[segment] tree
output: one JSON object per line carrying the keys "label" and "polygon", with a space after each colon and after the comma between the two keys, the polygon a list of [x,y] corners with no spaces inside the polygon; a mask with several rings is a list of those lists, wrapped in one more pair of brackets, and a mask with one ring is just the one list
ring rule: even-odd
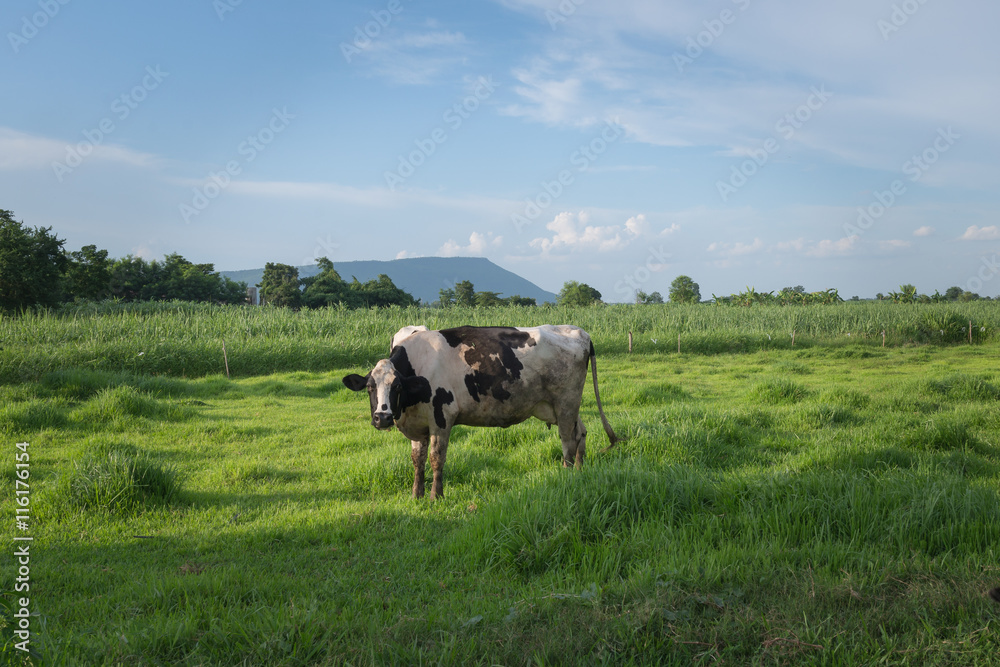
{"label": "tree", "polygon": [[563,306],[589,306],[594,304],[601,303],[602,296],[600,292],[586,284],[575,281],[567,281],[563,286],[557,297],[557,304]]}
{"label": "tree", "polygon": [[110,293],[113,298],[128,302],[149,298],[144,294],[147,285],[151,280],[151,267],[143,258],[126,255],[125,257],[115,260],[111,268],[111,276],[109,286]]}
{"label": "tree", "polygon": [[523,297],[519,295],[514,295],[503,300],[508,304],[514,306],[537,306],[536,299],[531,297]]}
{"label": "tree", "polygon": [[268,304],[276,306],[297,308],[301,305],[302,297],[299,284],[298,268],[285,264],[267,262],[260,286],[263,301]]}
{"label": "tree", "polygon": [[662,295],[657,291],[648,294],[641,290],[636,292],[636,303],[645,305],[652,304],[660,304],[664,303]]}
{"label": "tree", "polygon": [[355,277],[349,287],[352,293],[350,305],[357,307],[385,307],[393,305],[404,306],[418,305],[418,301],[411,295],[396,286],[387,274],[379,274],[376,280],[368,281],[362,284]]}
{"label": "tree", "polygon": [[671,284],[669,294],[669,300],[674,303],[699,303],[701,299],[700,289],[698,284],[694,282],[691,278],[685,275],[679,275]]}
{"label": "tree", "polygon": [[69,253],[67,259],[65,286],[68,298],[80,298],[98,300],[106,298],[110,292],[112,272],[112,264],[108,257],[108,250],[98,250],[95,245],[87,245],[76,251]]}
{"label": "tree", "polygon": [[439,290],[439,305],[443,308],[447,308],[455,305],[456,295],[454,289],[447,288]]}
{"label": "tree", "polygon": [[944,298],[949,301],[958,301],[961,297],[964,291],[961,287],[956,286],[952,286],[947,289],[944,295]]}
{"label": "tree", "polygon": [[57,304],[62,297],[61,278],[68,262],[63,249],[64,241],[51,233],[51,227],[30,229],[14,219],[12,211],[0,209],[0,309],[10,312],[22,311],[27,308],[37,306],[49,306]]}
{"label": "tree", "polygon": [[474,307],[476,304],[474,287],[472,281],[464,280],[455,285],[454,289],[455,297],[455,305],[463,307]]}
{"label": "tree", "polygon": [[475,302],[477,307],[491,307],[500,305],[505,301],[500,298],[500,292],[483,291],[475,293]]}
{"label": "tree", "polygon": [[305,278],[301,280],[303,287],[302,300],[307,307],[314,308],[339,304],[344,304],[350,307],[354,305],[352,301],[352,294],[349,286],[335,269],[332,261],[325,257],[319,257],[316,262],[321,270],[317,275]]}

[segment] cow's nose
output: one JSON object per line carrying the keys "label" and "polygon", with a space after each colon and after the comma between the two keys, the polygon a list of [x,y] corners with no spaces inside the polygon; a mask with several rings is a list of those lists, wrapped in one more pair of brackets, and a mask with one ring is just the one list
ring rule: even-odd
{"label": "cow's nose", "polygon": [[378,412],[373,414],[372,421],[372,425],[376,428],[382,430],[386,430],[392,427],[394,422],[393,416],[391,412]]}

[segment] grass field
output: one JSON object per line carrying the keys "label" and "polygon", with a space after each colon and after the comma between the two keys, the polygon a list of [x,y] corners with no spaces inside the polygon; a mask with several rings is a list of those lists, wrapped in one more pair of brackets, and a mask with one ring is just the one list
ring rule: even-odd
{"label": "grass field", "polygon": [[[0,320],[0,430],[4,449],[0,501],[14,515],[16,442],[30,442],[32,646],[36,665],[657,664],[1000,665],[1000,606],[983,595],[1000,581],[1000,313],[995,303],[872,309],[866,304],[831,307],[773,309],[621,307],[583,310],[284,312],[267,309],[154,307]],[[383,355],[390,336],[401,324],[534,324],[543,321],[579,323],[593,333],[598,350],[602,400],[612,425],[629,439],[607,453],[592,394],[584,393],[584,418],[591,432],[585,469],[563,470],[558,436],[535,420],[507,429],[456,428],[449,451],[445,499],[412,501],[409,446],[399,433],[371,429],[366,401],[339,382]],[[927,321],[975,321],[974,346],[931,334]],[[4,621],[10,621],[15,559],[2,557]],[[9,627],[0,630],[4,659],[15,657]],[[220,343],[225,339],[232,378],[226,378]],[[628,330],[635,332],[635,352],[625,349]]]}

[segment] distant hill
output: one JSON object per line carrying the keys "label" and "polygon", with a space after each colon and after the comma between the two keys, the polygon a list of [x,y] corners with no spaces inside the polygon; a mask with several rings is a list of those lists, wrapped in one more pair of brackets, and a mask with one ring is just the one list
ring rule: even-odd
{"label": "distant hill", "polygon": [[[515,295],[534,298],[538,304],[556,301],[556,295],[501,267],[484,258],[454,257],[421,257],[384,261],[351,261],[335,262],[334,267],[344,280],[349,282],[355,277],[362,282],[374,279],[380,274],[387,274],[397,286],[427,304],[438,300],[440,290],[453,287],[458,282],[469,279],[477,292],[487,291],[498,292],[503,298]],[[218,272],[234,280],[246,282],[250,287],[261,282],[264,268]],[[320,271],[316,265],[298,267],[300,279],[315,275]]]}

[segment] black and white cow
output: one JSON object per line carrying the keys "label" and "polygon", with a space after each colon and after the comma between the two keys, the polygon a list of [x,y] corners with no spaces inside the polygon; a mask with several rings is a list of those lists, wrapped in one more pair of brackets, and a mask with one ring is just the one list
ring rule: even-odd
{"label": "black and white cow", "polygon": [[579,415],[589,360],[599,414],[612,447],[619,440],[603,413],[598,390],[595,352],[590,337],[583,329],[568,325],[547,325],[531,328],[495,327],[463,327],[434,331],[421,327],[404,327],[394,337],[390,358],[380,360],[365,377],[355,374],[342,378],[349,390],[369,392],[372,426],[385,431],[395,425],[411,442],[411,456],[415,471],[413,496],[418,498],[424,495],[425,464],[429,451],[433,477],[431,498],[443,497],[443,471],[450,432],[454,425],[509,427],[533,416],[550,425],[557,424],[563,451],[563,466],[583,466],[586,429]]}

